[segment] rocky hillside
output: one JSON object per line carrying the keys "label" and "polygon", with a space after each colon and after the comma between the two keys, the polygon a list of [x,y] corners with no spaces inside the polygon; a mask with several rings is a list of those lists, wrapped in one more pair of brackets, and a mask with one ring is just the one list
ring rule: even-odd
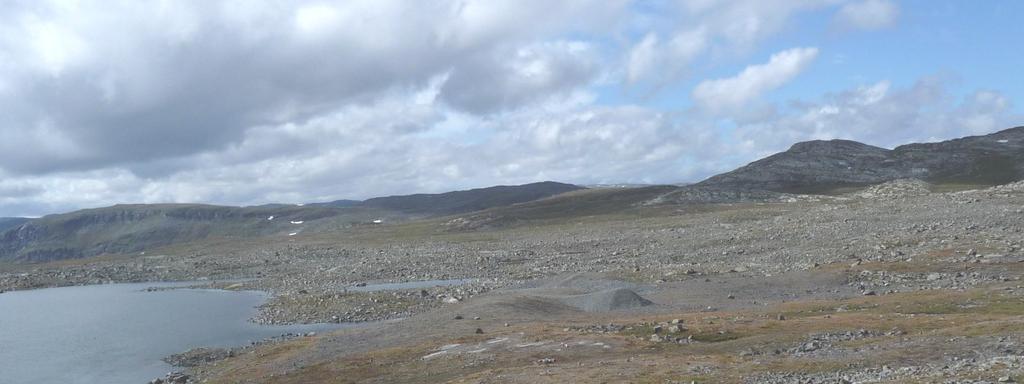
{"label": "rocky hillside", "polygon": [[811,193],[826,192],[835,188],[870,185],[898,179],[914,178],[934,183],[961,183],[991,185],[1002,184],[1024,179],[1024,127],[1016,127],[988,135],[968,137],[935,143],[923,143],[903,145],[890,150],[847,140],[812,141],[797,143],[788,150],[754,162],[733,171],[711,177],[697,185],[724,188],[737,188],[796,193]]}
{"label": "rocky hillside", "polygon": [[585,189],[574,185],[549,181],[515,186],[499,186],[436,194],[419,194],[403,196],[394,196],[375,198],[364,201],[360,206],[386,209],[410,214],[425,215],[447,215],[465,213],[533,201],[568,192]]}
{"label": "rocky hillside", "polygon": [[26,218],[12,217],[2,217],[0,220],[0,232],[5,230],[22,224],[30,220],[30,219]]}
{"label": "rocky hillside", "polygon": [[680,189],[675,186],[648,186],[636,188],[603,188],[585,189],[520,204],[483,210],[466,214],[453,218],[445,223],[446,230],[459,231],[500,228],[513,226],[534,224],[547,221],[561,221],[588,216],[603,215],[626,212],[641,206],[650,201]]}
{"label": "rocky hillside", "polygon": [[454,218],[446,223],[448,230],[476,230],[529,224],[547,220],[618,213],[641,207],[767,202],[783,202],[806,201],[821,198],[810,194],[834,192],[837,188],[875,186],[859,196],[885,196],[914,194],[909,188],[923,189],[927,193],[930,183],[940,184],[949,183],[981,185],[998,185],[1024,179],[1024,126],[984,136],[969,137],[942,142],[904,145],[891,150],[848,140],[811,141],[794,144],[789,150],[751,163],[734,171],[714,176],[700,183],[681,186],[653,186],[634,188],[597,188],[500,208],[480,210]]}

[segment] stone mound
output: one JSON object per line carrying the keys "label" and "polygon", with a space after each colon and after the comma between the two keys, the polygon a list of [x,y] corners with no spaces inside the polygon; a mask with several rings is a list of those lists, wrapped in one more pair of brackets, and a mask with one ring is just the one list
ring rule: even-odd
{"label": "stone mound", "polygon": [[577,290],[579,292],[592,292],[617,289],[621,288],[632,289],[637,285],[619,280],[609,279],[596,274],[576,273],[563,278],[556,279],[545,282],[541,285],[544,288]]}
{"label": "stone mound", "polygon": [[857,193],[856,196],[864,198],[893,198],[926,195],[930,193],[931,184],[918,179],[898,179],[869,187]]}
{"label": "stone mound", "polygon": [[652,302],[642,297],[632,290],[624,288],[617,288],[597,292],[569,297],[564,300],[566,304],[587,312],[603,312],[642,307],[652,305]]}
{"label": "stone mound", "polygon": [[1011,183],[997,186],[990,188],[991,191],[998,192],[1024,192],[1024,181],[1018,181]]}

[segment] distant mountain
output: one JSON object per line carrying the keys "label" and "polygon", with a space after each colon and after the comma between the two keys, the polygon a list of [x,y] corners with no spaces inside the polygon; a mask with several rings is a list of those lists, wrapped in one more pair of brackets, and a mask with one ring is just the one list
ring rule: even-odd
{"label": "distant mountain", "polygon": [[15,227],[24,223],[32,219],[27,218],[12,217],[0,217],[0,232],[1,232],[10,228]]}
{"label": "distant mountain", "polygon": [[335,201],[315,203],[305,204],[311,206],[319,206],[336,207],[340,208],[345,207],[351,207],[356,206],[362,203],[362,201],[356,200],[335,200]]}
{"label": "distant mountain", "polygon": [[103,254],[124,254],[166,245],[189,242],[214,237],[254,237],[303,230],[319,220],[354,214],[329,207],[303,207],[292,205],[272,205],[256,207],[233,207],[191,204],[151,204],[147,205],[118,205],[110,207],[84,210],[25,221],[0,233],[0,261],[45,261],[93,256]]}
{"label": "distant mountain", "polygon": [[583,185],[583,187],[590,189],[597,189],[620,188],[640,188],[660,185],[658,184],[648,184],[626,183],[620,183],[616,184],[591,184]]}
{"label": "distant mountain", "polygon": [[574,185],[547,181],[536,183],[514,186],[499,186],[435,194],[421,194],[373,198],[362,202],[359,206],[387,209],[410,214],[438,216],[464,213],[528,202],[568,192],[585,189]]}
{"label": "distant mountain", "polygon": [[629,186],[596,188],[511,206],[478,211],[449,220],[446,225],[449,230],[472,230],[520,225],[547,220],[626,212],[631,208],[667,205],[686,205],[786,201],[796,198],[790,193],[824,193],[843,187],[867,186],[899,179],[916,178],[935,183],[954,183],[988,185],[1002,184],[1024,179],[1024,126],[982,136],[968,137],[936,143],[907,144],[891,150],[847,140],[811,141],[794,144],[789,150],[756,161],[733,171],[714,176],[696,184],[677,186],[654,186],[633,188]]}
{"label": "distant mountain", "polygon": [[819,193],[842,187],[863,186],[904,178],[916,178],[935,183],[958,183],[996,185],[1024,179],[1024,127],[1016,127],[988,135],[968,137],[935,143],[923,143],[903,145],[890,150],[847,140],[812,141],[797,143],[788,150],[751,163],[733,171],[711,177],[695,185],[705,187],[760,190],[796,193]]}
{"label": "distant mountain", "polygon": [[303,232],[328,230],[354,224],[369,224],[380,218],[388,223],[411,215],[433,216],[467,212],[531,201],[582,188],[566,184],[546,182],[519,186],[503,186],[438,194],[385,197],[361,202],[344,200],[327,203],[302,205],[271,204],[251,207],[237,207],[189,204],[120,205],[47,216],[37,219],[0,219],[0,261],[37,262],[87,257],[105,254],[127,254],[163,246],[186,243],[213,238],[251,238],[265,236],[286,236]]}

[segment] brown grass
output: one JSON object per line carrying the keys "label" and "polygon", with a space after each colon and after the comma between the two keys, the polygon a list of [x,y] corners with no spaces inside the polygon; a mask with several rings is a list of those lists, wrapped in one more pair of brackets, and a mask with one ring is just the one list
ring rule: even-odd
{"label": "brown grass", "polygon": [[[587,352],[495,351],[492,359],[478,360],[462,355],[424,361],[420,358],[442,344],[480,342],[484,337],[446,337],[440,334],[431,343],[386,349],[358,355],[330,358],[292,370],[284,370],[301,352],[316,347],[315,339],[307,339],[261,348],[259,353],[230,360],[215,373],[214,383],[254,382],[285,383],[336,383],[369,382],[436,383],[518,382],[541,383],[577,382],[581,383],[630,382],[636,383],[697,382],[736,383],[765,372],[827,372],[851,366],[872,366],[929,361],[958,347],[943,341],[953,337],[973,337],[1024,333],[1024,300],[993,287],[975,289],[964,292],[925,291],[836,300],[812,300],[784,303],[757,310],[667,314],[641,318],[625,315],[612,319],[617,324],[632,324],[632,329],[620,333],[602,334],[582,334],[562,329],[566,324],[539,322],[520,325],[503,331],[509,335],[522,333],[525,339],[571,343],[575,340],[604,341],[616,348]],[[843,359],[794,357],[786,354],[774,355],[775,350],[788,351],[817,333],[850,331],[864,329],[882,333],[898,328],[905,333],[899,336],[881,336],[835,343],[834,349],[872,348],[874,352]],[[648,341],[654,323],[668,322],[675,318],[682,319],[688,331],[676,337],[692,336],[700,342],[691,344],[657,343]],[[536,359],[555,356],[557,364],[537,365]],[[893,347],[893,342],[917,340],[908,347]],[[756,356],[741,356],[742,351],[757,351]],[[783,314],[786,320],[777,320],[778,314]]]}

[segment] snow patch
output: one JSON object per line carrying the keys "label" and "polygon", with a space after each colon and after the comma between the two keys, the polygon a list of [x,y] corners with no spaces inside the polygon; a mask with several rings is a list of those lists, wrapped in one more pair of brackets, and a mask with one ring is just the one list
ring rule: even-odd
{"label": "snow patch", "polygon": [[520,348],[525,348],[539,346],[545,345],[548,342],[534,342],[530,343],[526,343],[520,344],[515,345],[515,347]]}
{"label": "snow patch", "polygon": [[422,359],[429,359],[442,355],[447,354],[447,351],[441,351],[433,353],[423,356]]}

